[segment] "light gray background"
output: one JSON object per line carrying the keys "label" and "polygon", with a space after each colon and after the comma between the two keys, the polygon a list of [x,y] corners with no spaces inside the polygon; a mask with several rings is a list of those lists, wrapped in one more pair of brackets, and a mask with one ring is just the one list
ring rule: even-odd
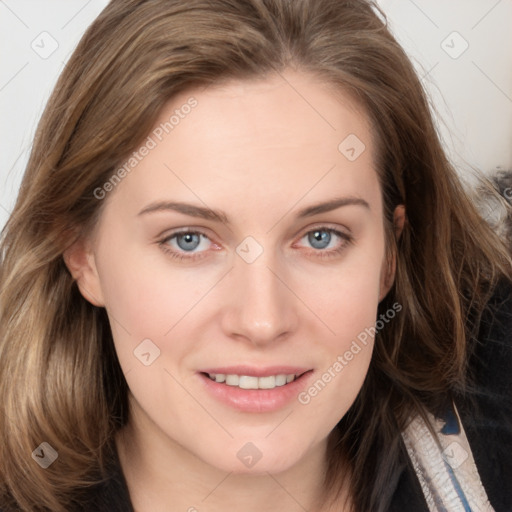
{"label": "light gray background", "polygon": [[[469,167],[473,166],[485,172],[490,172],[497,167],[512,169],[512,0],[378,0],[379,4],[387,14],[391,29],[411,58],[435,106],[436,118],[447,152],[465,180],[471,176]],[[3,226],[13,205],[28,156],[35,128],[51,90],[64,64],[86,28],[107,4],[108,0],[0,0],[0,45],[1,49],[0,84],[0,228]]]}

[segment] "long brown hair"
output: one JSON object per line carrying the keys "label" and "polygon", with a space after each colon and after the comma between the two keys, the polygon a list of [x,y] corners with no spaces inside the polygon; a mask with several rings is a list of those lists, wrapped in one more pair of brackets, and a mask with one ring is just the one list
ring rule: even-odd
{"label": "long brown hair", "polygon": [[[117,359],[105,311],[88,303],[80,294],[62,259],[65,250],[94,226],[104,204],[93,192],[107,182],[121,163],[147,136],[164,104],[177,93],[199,84],[211,84],[226,79],[252,79],[293,67],[312,74],[357,98],[369,117],[375,134],[377,166],[384,198],[388,248],[398,256],[395,284],[378,309],[381,314],[397,301],[404,310],[378,334],[368,376],[355,403],[330,435],[326,491],[338,490],[342,476],[341,458],[350,462],[352,499],[358,511],[385,511],[401,465],[400,432],[411,414],[435,410],[450,392],[464,389],[468,351],[483,307],[501,277],[512,279],[512,260],[505,247],[477,213],[445,155],[431,117],[428,100],[406,54],[386,28],[385,14],[367,0],[113,0],[85,33],[61,75],[40,122],[15,208],[2,234],[0,284],[0,490],[5,508],[65,512],[79,503],[80,491],[107,476],[106,467],[112,453],[112,438],[128,419],[126,382]],[[44,470],[31,459],[32,451],[45,441],[57,451],[58,459]],[[400,202],[406,206],[407,222],[398,242],[392,234],[392,211]]]}

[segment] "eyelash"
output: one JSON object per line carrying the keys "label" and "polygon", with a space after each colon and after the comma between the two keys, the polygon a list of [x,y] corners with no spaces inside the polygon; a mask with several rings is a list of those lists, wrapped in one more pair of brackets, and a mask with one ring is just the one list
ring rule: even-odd
{"label": "eyelash", "polygon": [[[180,235],[190,234],[203,236],[209,239],[208,236],[200,231],[192,230],[182,230],[173,233],[158,242],[164,252],[173,258],[181,261],[185,260],[194,261],[206,257],[206,250],[199,253],[190,253],[175,251],[169,247],[168,242]],[[345,249],[347,245],[352,243],[353,239],[350,235],[335,229],[324,226],[320,226],[320,227],[312,229],[304,233],[300,238],[301,239],[312,232],[323,231],[334,234],[343,240],[342,244],[335,249],[328,250],[312,249],[312,252],[318,257],[322,259],[334,257],[340,254]]]}

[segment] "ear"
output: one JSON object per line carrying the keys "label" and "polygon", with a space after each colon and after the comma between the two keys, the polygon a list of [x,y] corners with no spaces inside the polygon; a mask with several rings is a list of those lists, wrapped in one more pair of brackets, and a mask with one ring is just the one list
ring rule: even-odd
{"label": "ear", "polygon": [[[391,288],[394,282],[396,271],[396,251],[392,249],[392,253],[389,258],[385,258],[381,271],[380,291],[379,296],[379,302],[383,300]],[[394,209],[393,222],[394,234],[396,242],[400,237],[405,224],[405,205],[399,205]]]}
{"label": "ear", "polygon": [[81,294],[87,301],[96,306],[103,307],[104,303],[103,294],[101,289],[99,276],[97,271],[94,254],[89,241],[80,239],[63,252],[63,258],[67,268],[76,282]]}

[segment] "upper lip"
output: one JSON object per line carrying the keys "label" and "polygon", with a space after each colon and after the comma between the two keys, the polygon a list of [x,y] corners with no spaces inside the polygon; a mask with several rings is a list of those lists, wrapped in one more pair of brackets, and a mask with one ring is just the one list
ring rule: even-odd
{"label": "upper lip", "polygon": [[231,374],[240,375],[261,377],[284,374],[287,375],[293,374],[298,376],[312,369],[311,368],[282,365],[278,365],[263,367],[258,367],[247,365],[237,365],[235,366],[227,366],[203,369],[200,372],[211,374]]}

